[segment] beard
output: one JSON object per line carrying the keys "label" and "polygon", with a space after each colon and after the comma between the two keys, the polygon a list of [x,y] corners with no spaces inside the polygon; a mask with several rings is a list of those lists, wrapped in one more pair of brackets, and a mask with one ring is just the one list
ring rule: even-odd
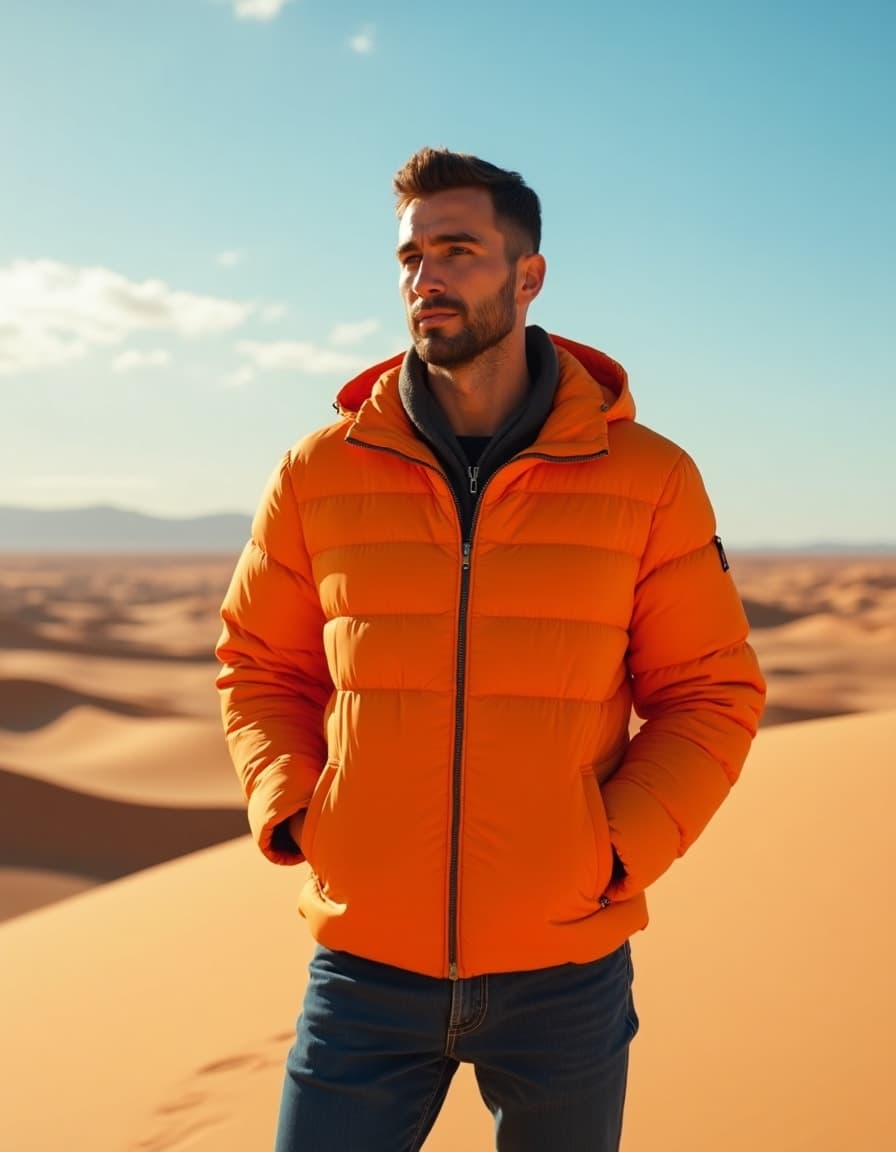
{"label": "beard", "polygon": [[505,282],[493,296],[479,303],[472,311],[466,308],[461,301],[445,297],[426,299],[426,308],[442,306],[456,312],[463,325],[460,331],[450,337],[436,332],[416,333],[412,319],[410,325],[415,350],[422,361],[433,366],[450,368],[469,363],[504,340],[512,331],[516,323],[514,272],[512,268]]}

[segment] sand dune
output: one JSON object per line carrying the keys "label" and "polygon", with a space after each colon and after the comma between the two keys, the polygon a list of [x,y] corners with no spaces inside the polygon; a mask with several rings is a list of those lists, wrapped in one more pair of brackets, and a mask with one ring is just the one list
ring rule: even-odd
{"label": "sand dune", "polygon": [[[217,666],[207,649],[201,660],[172,662],[145,658],[133,661],[126,653],[110,656],[91,656],[50,648],[43,650],[0,647],[0,679],[27,679],[37,684],[41,694],[49,684],[51,691],[59,690],[103,698],[103,707],[111,700],[127,703],[147,714],[200,716],[220,722],[218,703],[212,687]],[[207,643],[214,645],[213,636]]]}
{"label": "sand dune", "polygon": [[206,660],[217,631],[216,612],[233,563],[233,557],[97,556],[25,556],[5,554],[0,572],[0,648],[49,649],[96,657],[126,654],[133,660]]}
{"label": "sand dune", "polygon": [[769,700],[763,724],[767,726],[835,715],[896,708],[896,557],[789,557],[737,556],[732,562],[753,629],[752,638],[769,682]]}
{"label": "sand dune", "polygon": [[[11,832],[28,840],[20,828],[12,829],[12,812],[25,823],[36,846],[45,840],[33,810],[21,808],[25,797],[52,797],[58,852],[52,859],[38,846],[26,854],[31,873],[20,872],[25,857],[0,838],[0,868],[7,868],[0,892],[0,916],[16,914],[84,884],[209,844],[209,836],[232,836],[243,829],[233,822],[245,807],[221,737],[211,652],[218,630],[217,608],[232,567],[232,557],[5,556],[0,567],[0,766],[0,809]],[[754,627],[754,640],[770,682],[770,698],[764,726],[896,707],[896,558],[736,557],[731,560]],[[102,813],[101,801],[120,804],[123,826],[135,829],[133,847],[107,837],[107,825],[84,828],[85,812]],[[92,840],[106,842],[101,871],[76,871],[93,857],[83,847]],[[170,818],[179,831],[161,834],[163,809],[180,809]],[[57,869],[60,859],[73,869],[70,883]],[[157,834],[168,845],[148,843]]]}
{"label": "sand dune", "polygon": [[803,618],[803,613],[785,608],[778,604],[761,602],[744,598],[744,606],[752,629],[764,629],[780,627]]}
{"label": "sand dune", "polygon": [[[623,1152],[776,1152],[882,1150],[891,1144],[889,1047],[896,1023],[892,983],[896,945],[889,923],[890,883],[896,861],[890,824],[896,796],[889,752],[896,737],[896,712],[819,721],[764,730],[738,789],[691,852],[654,887],[651,926],[634,940],[641,1032],[635,1043]],[[4,1034],[2,1079],[11,1103],[0,1114],[0,1146],[13,1152],[40,1152],[62,1145],[74,1152],[239,1152],[270,1147],[283,1061],[312,946],[294,907],[303,869],[276,869],[244,838],[118,881],[0,926],[5,979],[0,997]],[[476,1152],[490,1148],[490,1121],[465,1070],[456,1079],[426,1152]],[[67,1072],[46,1083],[61,1052]]]}
{"label": "sand dune", "polygon": [[[71,627],[71,621],[59,619],[36,628],[7,615],[0,614],[0,647],[59,651],[90,657],[113,656],[127,654],[132,661],[157,660],[173,661],[206,659],[209,648],[187,648],[181,643],[172,647],[150,644],[135,650],[132,646],[132,634],[140,631],[132,618],[123,619],[117,616],[105,616],[100,620],[77,620],[78,627]],[[181,638],[176,625],[169,624],[169,630],[177,640]]]}
{"label": "sand dune", "polygon": [[213,682],[216,668],[211,653],[218,630],[217,609],[233,560],[219,557],[48,557],[4,556],[0,569],[0,845],[0,919],[90,885],[245,832],[244,803],[223,744]]}
{"label": "sand dune", "polygon": [[[220,720],[189,717],[151,719],[144,716],[134,719],[90,707],[74,708],[56,721],[24,736],[0,732],[0,764],[27,775],[64,784],[75,782],[82,790],[140,803],[162,803],[180,807],[212,804],[244,808],[245,802],[223,744]],[[0,697],[5,685],[0,679]]]}
{"label": "sand dune", "polygon": [[248,826],[244,812],[235,808],[187,808],[170,805],[138,805],[78,791],[0,768],[0,836],[5,866],[39,869],[101,879],[113,879],[183,855],[202,847],[244,835]]}
{"label": "sand dune", "polygon": [[93,695],[60,684],[48,683],[38,680],[12,678],[0,680],[0,728],[16,732],[32,731],[47,725],[74,708],[89,706],[128,716],[163,716],[164,712],[135,702]]}
{"label": "sand dune", "polygon": [[[232,558],[4,557],[0,569],[0,919],[4,1044],[0,1076],[12,1104],[0,1109],[0,1149],[35,1152],[62,1145],[77,1152],[235,1152],[269,1147],[284,1057],[312,946],[294,907],[303,871],[268,865],[245,835],[245,807],[224,748],[213,685],[217,610]],[[642,1032],[636,1042],[624,1152],[798,1152],[888,1148],[887,1046],[896,1024],[890,978],[896,959],[887,923],[893,866],[891,749],[896,730],[896,558],[734,557],[732,561],[772,690],[762,733],[737,791],[692,852],[655,887],[652,927],[635,941]],[[426,1152],[488,1149],[491,1126],[469,1073],[460,1072]],[[66,1075],[52,1074],[61,1055]]]}
{"label": "sand dune", "polygon": [[82,877],[69,872],[59,872],[48,869],[32,868],[0,867],[0,921],[13,918],[37,907],[45,907],[97,886],[102,880],[91,877]]}

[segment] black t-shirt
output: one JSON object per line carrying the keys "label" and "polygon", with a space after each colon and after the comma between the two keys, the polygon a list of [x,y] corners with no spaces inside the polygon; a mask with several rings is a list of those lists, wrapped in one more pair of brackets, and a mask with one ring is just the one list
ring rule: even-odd
{"label": "black t-shirt", "polygon": [[482,454],[492,438],[489,436],[464,436],[458,435],[457,439],[465,455],[470,466],[475,466],[478,462]]}

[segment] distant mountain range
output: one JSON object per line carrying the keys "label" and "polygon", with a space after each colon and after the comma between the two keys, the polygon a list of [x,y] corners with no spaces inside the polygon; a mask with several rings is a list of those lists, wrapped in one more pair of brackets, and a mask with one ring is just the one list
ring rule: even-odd
{"label": "distant mountain range", "polygon": [[0,505],[0,552],[31,553],[239,553],[248,538],[251,521],[249,514],[225,513],[185,518],[163,518],[112,506],[97,506],[67,509],[39,509]]}
{"label": "distant mountain range", "polygon": [[[240,552],[249,535],[251,516],[243,513],[224,513],[186,518],[164,518],[112,506],[97,506],[67,509],[41,509],[0,505],[0,553],[218,553],[227,554]],[[896,555],[896,541],[855,543],[831,541],[784,545],[752,545],[740,548],[733,542],[729,545],[731,552],[796,553],[823,555],[872,554],[879,555]]]}

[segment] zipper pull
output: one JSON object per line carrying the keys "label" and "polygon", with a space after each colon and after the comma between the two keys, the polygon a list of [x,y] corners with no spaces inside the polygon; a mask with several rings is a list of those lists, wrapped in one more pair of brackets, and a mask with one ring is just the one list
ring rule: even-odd
{"label": "zipper pull", "polygon": [[462,567],[465,571],[470,569],[471,544],[469,541],[465,541],[463,545],[462,560]]}
{"label": "zipper pull", "polygon": [[456,963],[452,961],[449,965],[449,980],[454,981],[458,981],[458,972]]}
{"label": "zipper pull", "polygon": [[470,493],[475,496],[478,492],[478,483],[479,465],[468,467],[468,472],[470,483]]}

